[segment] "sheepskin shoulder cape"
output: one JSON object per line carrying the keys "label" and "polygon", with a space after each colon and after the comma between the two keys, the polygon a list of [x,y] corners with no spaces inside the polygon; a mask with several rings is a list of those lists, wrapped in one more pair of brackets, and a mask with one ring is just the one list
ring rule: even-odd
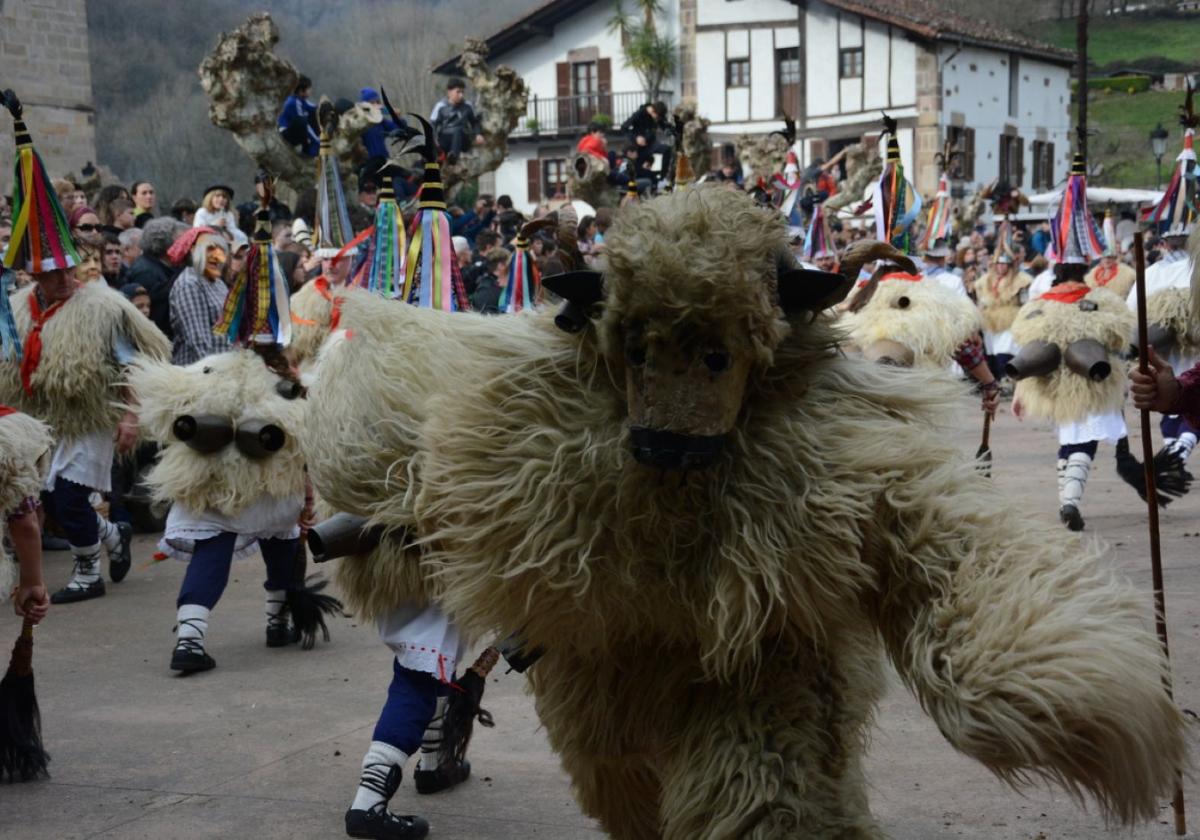
{"label": "sheepskin shoulder cape", "polygon": [[292,323],[292,336],[288,351],[298,365],[307,364],[315,358],[317,351],[329,333],[334,296],[344,294],[345,288],[330,288],[322,276],[303,285],[290,299]]}
{"label": "sheepskin shoulder cape", "polygon": [[49,429],[44,423],[27,414],[17,412],[0,416],[0,523],[6,513],[15,509],[21,501],[30,496],[36,496],[40,493],[48,455],[53,445]]}
{"label": "sheepskin shoulder cape", "polygon": [[[148,480],[158,499],[182,504],[193,511],[214,510],[233,517],[257,503],[265,494],[283,498],[304,491],[304,465],[296,434],[303,421],[303,399],[287,399],[276,390],[281,378],[265,366],[263,360],[251,350],[236,350],[207,357],[183,368],[142,358],[130,369],[129,382],[145,434],[164,446]],[[195,417],[207,415],[228,420],[235,429],[258,420],[279,426],[287,434],[283,448],[262,459],[247,458],[232,443],[212,454],[202,454],[175,439],[172,429],[176,419],[184,415]]]}
{"label": "sheepskin shoulder cape", "polygon": [[[323,517],[339,511],[368,517],[393,529],[414,527],[408,493],[419,473],[417,432],[426,417],[426,407],[446,390],[457,388],[470,369],[484,370],[512,341],[496,335],[497,319],[476,314],[420,310],[402,301],[386,299],[355,286],[339,290],[340,306],[339,327],[321,349],[312,377],[301,441]],[[338,564],[337,579],[350,607],[370,619],[377,619],[404,603],[426,603],[439,589],[437,583],[419,570],[419,552],[407,551],[399,540],[386,542],[369,555],[344,558]],[[525,338],[529,352],[558,331],[545,324]],[[508,324],[530,324],[533,311],[503,317]]]}
{"label": "sheepskin shoulder cape", "polygon": [[0,416],[0,601],[6,598],[15,581],[15,566],[5,554],[3,544],[8,515],[27,497],[37,497],[41,490],[53,443],[49,430],[43,423],[29,415],[18,412]]}
{"label": "sheepskin shoulder cape", "polygon": [[1119,410],[1124,401],[1124,378],[1121,374],[1121,355],[1128,347],[1136,327],[1135,317],[1123,300],[1104,287],[1089,291],[1078,303],[1063,303],[1042,297],[1025,303],[1012,326],[1013,338],[1021,345],[1042,341],[1056,344],[1064,354],[1069,343],[1083,339],[1096,340],[1106,348],[1114,373],[1098,383],[1073,372],[1063,363],[1049,375],[1024,379],[1017,384],[1015,393],[1030,416],[1060,423],[1078,422],[1090,415]]}
{"label": "sheepskin shoulder cape", "polygon": [[1114,273],[1100,264],[1090,270],[1085,277],[1086,284],[1093,288],[1106,288],[1122,298],[1126,297],[1136,281],[1136,272],[1131,266],[1122,262],[1116,262]]}
{"label": "sheepskin shoulder cape", "polygon": [[1166,288],[1150,294],[1146,301],[1148,324],[1158,324],[1173,330],[1175,337],[1173,352],[1184,360],[1194,360],[1200,353],[1200,321],[1193,317],[1191,301],[1191,290],[1186,288]]}
{"label": "sheepskin shoulder cape", "polygon": [[876,341],[887,340],[898,342],[912,350],[917,363],[945,367],[953,358],[959,347],[978,332],[982,323],[978,310],[969,299],[950,290],[935,281],[909,281],[901,279],[889,279],[880,282],[867,305],[858,311],[846,314],[839,323],[849,331],[852,342],[860,348],[866,348]]}
{"label": "sheepskin shoulder cape", "polygon": [[[11,404],[49,424],[58,438],[71,438],[98,431],[114,430],[123,412],[119,390],[124,374],[114,355],[114,340],[123,335],[144,359],[169,360],[171,346],[164,334],[121,294],[100,281],[81,286],[45,324],[41,332],[42,350],[39,365],[31,377],[32,395],[27,395],[22,387],[19,361],[0,362],[0,403]],[[18,291],[11,300],[19,335],[25,344],[32,325],[30,301],[36,285]]]}
{"label": "sheepskin shoulder cape", "polygon": [[990,269],[984,276],[978,279],[975,285],[976,296],[982,315],[984,328],[993,333],[1005,332],[1010,329],[1021,305],[1020,294],[1032,284],[1032,277],[1024,271],[1018,271],[999,280]]}

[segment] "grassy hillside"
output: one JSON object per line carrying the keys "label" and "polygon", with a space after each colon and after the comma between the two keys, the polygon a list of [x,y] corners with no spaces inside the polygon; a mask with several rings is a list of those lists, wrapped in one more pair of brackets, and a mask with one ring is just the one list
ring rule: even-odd
{"label": "grassy hillside", "polygon": [[1163,180],[1168,179],[1175,158],[1182,146],[1182,134],[1177,121],[1177,108],[1183,101],[1183,93],[1151,92],[1133,95],[1093,93],[1089,101],[1089,122],[1093,133],[1089,141],[1089,153],[1093,163],[1103,164],[1104,170],[1095,181],[1098,185],[1121,187],[1152,187],[1155,182],[1155,161],[1152,155],[1149,134],[1159,122],[1171,133],[1163,160]]}
{"label": "grassy hillside", "polygon": [[[1133,15],[1110,18],[1097,16],[1091,18],[1089,26],[1089,59],[1095,68],[1104,68],[1114,65],[1137,66],[1138,62],[1154,57],[1163,58],[1181,65],[1178,69],[1200,69],[1200,14],[1182,15],[1150,18]],[[1047,43],[1074,50],[1076,38],[1076,24],[1074,20],[1040,21],[1030,34]]]}

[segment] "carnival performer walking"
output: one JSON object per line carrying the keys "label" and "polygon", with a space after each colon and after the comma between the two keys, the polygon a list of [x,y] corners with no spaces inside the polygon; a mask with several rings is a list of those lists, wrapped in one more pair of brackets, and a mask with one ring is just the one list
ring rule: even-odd
{"label": "carnival performer walking", "polygon": [[323,584],[306,588],[298,549],[302,528],[312,523],[312,500],[296,435],[302,416],[302,387],[283,351],[290,337],[287,283],[271,248],[268,200],[259,211],[254,241],[244,269],[230,290],[220,322],[212,329],[239,346],[236,350],[208,356],[184,368],[146,362],[135,366],[129,382],[149,435],[164,447],[147,480],[159,499],[173,503],[160,547],[168,555],[190,560],[177,600],[177,636],[169,668],[185,674],[210,670],[217,664],[206,647],[211,614],[227,585],[233,560],[259,550],[266,564],[266,646],[281,647],[303,639],[309,648],[318,629],[326,631],[322,614],[340,609],[338,601],[318,593]]}
{"label": "carnival performer walking", "polygon": [[114,446],[124,453],[137,441],[138,419],[135,413],[115,407],[120,400],[124,367],[140,356],[164,360],[170,353],[169,341],[126,298],[103,283],[79,284],[70,271],[79,260],[64,217],[22,118],[22,105],[10,90],[0,94],[0,100],[15,118],[17,161],[12,202],[14,214],[13,235],[4,259],[5,268],[20,267],[32,274],[35,282],[12,297],[14,319],[22,350],[20,360],[0,361],[0,399],[50,425],[57,440],[46,479],[50,508],[67,538],[75,562],[72,579],[50,597],[54,604],[72,603],[102,596],[107,592],[101,574],[101,544],[108,551],[110,580],[120,583],[129,571],[132,530],[127,523],[113,524],[98,514],[91,503],[91,494],[110,492]]}
{"label": "carnival performer walking", "polygon": [[1052,223],[1052,239],[1049,255],[1057,275],[1051,290],[1022,306],[1012,324],[1012,335],[1022,349],[1006,364],[1006,372],[1018,381],[1013,404],[1013,414],[1053,420],[1057,425],[1059,444],[1057,466],[1061,522],[1071,531],[1081,531],[1085,524],[1081,511],[1084,492],[1101,439],[1117,445],[1128,436],[1121,408],[1124,398],[1123,379],[1110,375],[1127,347],[1134,324],[1132,315],[1116,295],[1104,288],[1091,289],[1083,280],[1090,263],[1103,252],[1104,244],[1100,231],[1086,206],[1086,167],[1083,157],[1077,152],[1061,204]]}

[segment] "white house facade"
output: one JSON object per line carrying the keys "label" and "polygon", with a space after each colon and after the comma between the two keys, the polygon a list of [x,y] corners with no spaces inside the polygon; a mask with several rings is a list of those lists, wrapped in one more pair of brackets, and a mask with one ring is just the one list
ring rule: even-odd
{"label": "white house facade", "polygon": [[[927,0],[664,0],[657,25],[679,43],[679,68],[660,96],[671,106],[682,97],[694,97],[716,143],[779,129],[786,114],[797,121],[801,165],[834,155],[840,148],[879,135],[882,110],[898,121],[903,162],[919,191],[931,194],[940,172],[935,158],[948,138],[961,153],[959,177],[965,191],[999,177],[1028,192],[1047,189],[1064,180],[1069,167],[1071,55],[982,21],[955,16]],[[493,61],[510,65],[525,78],[530,92],[529,111],[510,141],[510,157],[495,174],[494,191],[511,195],[516,205],[527,209],[564,188],[571,151],[593,115],[609,115],[615,128],[649,98],[636,75],[624,65],[619,34],[608,31],[612,0],[551,0],[488,39]],[[435,68],[438,73],[454,73],[456,58]],[[624,141],[614,133],[609,146],[618,151]]]}

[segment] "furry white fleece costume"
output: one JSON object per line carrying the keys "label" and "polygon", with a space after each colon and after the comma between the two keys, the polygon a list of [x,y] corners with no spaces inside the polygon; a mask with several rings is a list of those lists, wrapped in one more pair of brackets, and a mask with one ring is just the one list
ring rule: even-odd
{"label": "furry white fleece costume", "polygon": [[[25,352],[24,361],[0,361],[0,401],[15,406],[50,425],[57,440],[45,481],[53,514],[66,535],[76,561],[72,580],[52,597],[59,604],[106,594],[100,573],[100,547],[103,543],[110,557],[110,579],[121,581],[130,567],[129,544],[132,532],[128,525],[116,526],[95,513],[88,500],[91,491],[110,491],[115,431],[123,413],[121,388],[124,366],[139,356],[152,359],[169,358],[170,345],[165,336],[122,295],[101,282],[79,286],[64,303],[47,307],[37,296],[36,284],[17,292],[12,299],[15,321]],[[41,313],[41,327],[35,325],[35,313]]]}
{"label": "furry white fleece costume", "polygon": [[158,499],[173,503],[160,549],[191,561],[178,600],[178,636],[171,669],[183,671],[206,670],[214,665],[204,646],[210,614],[225,588],[232,560],[260,549],[267,566],[266,596],[268,646],[281,646],[290,642],[287,606],[304,583],[296,574],[300,514],[305,504],[304,464],[295,435],[303,416],[300,386],[272,371],[255,351],[242,349],[211,356],[183,368],[147,362],[136,365],[129,378],[147,434],[164,446],[148,480]]}
{"label": "furry white fleece costume", "polygon": [[4,539],[8,518],[27,499],[36,499],[40,492],[53,443],[48,428],[35,418],[20,412],[7,413],[6,408],[0,404],[0,600],[5,600],[17,581],[15,558],[7,556],[4,550]]}
{"label": "furry white fleece costume", "polygon": [[[796,289],[783,287],[774,255],[786,248],[784,225],[740,194],[696,187],[625,210],[605,243],[608,261],[598,305],[576,333],[561,331],[551,311],[495,319],[406,308],[357,323],[352,338],[324,347],[305,425],[305,447],[316,485],[337,507],[418,535],[421,566],[450,612],[477,633],[517,627],[547,653],[530,672],[538,713],[587,813],[620,838],[882,838],[869,810],[861,761],[871,712],[883,688],[882,658],[886,653],[950,742],[1016,785],[1040,776],[1095,797],[1108,815],[1125,822],[1150,818],[1184,760],[1183,719],[1160,688],[1164,665],[1139,595],[1107,569],[1098,551],[1031,520],[996,493],[938,427],[955,397],[939,377],[918,371],[889,371],[839,355],[827,317],[780,308]],[[680,447],[709,445],[708,468],[686,471],[646,465]],[[587,313],[588,295],[575,294],[571,304]],[[326,364],[355,374],[326,377]]]}

